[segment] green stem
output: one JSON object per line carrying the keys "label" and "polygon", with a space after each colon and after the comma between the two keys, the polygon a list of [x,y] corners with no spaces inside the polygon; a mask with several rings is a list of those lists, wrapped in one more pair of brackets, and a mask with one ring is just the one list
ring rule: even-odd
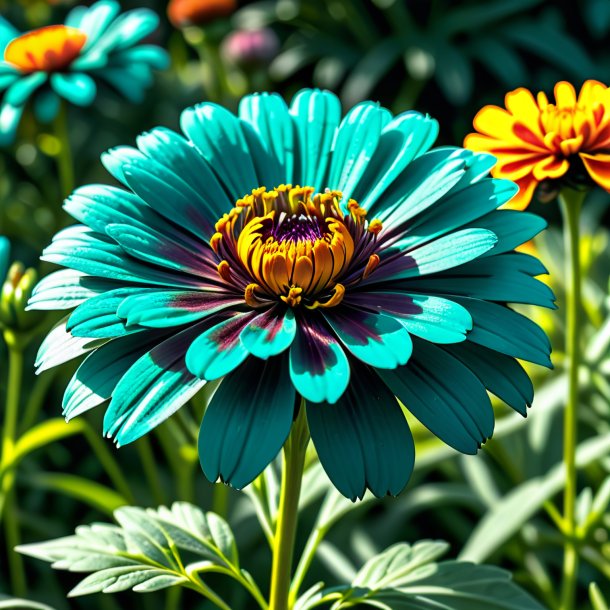
{"label": "green stem", "polygon": [[[23,351],[8,341],[9,367],[4,424],[2,434],[2,453],[1,460],[3,465],[11,460],[15,445],[15,436],[17,427],[23,372]],[[27,591],[24,567],[21,556],[13,550],[20,542],[19,525],[15,498],[14,483],[15,479],[13,475],[9,475],[4,478],[2,493],[4,500],[4,514],[5,534],[10,574],[13,593],[17,596],[24,596]]]}
{"label": "green stem", "polygon": [[282,477],[279,508],[274,540],[269,610],[289,610],[289,594],[295,541],[298,518],[298,505],[303,475],[306,451],[309,440],[309,432],[305,415],[305,407],[301,405],[300,411],[289,437],[284,446]]}
{"label": "green stem", "polygon": [[150,441],[146,436],[139,439],[135,444],[149,488],[156,504],[161,505],[165,504],[165,496],[158,471]]}
{"label": "green stem", "polygon": [[73,157],[70,143],[67,112],[67,104],[63,102],[54,123],[55,134],[60,144],[59,151],[56,158],[59,180],[61,199],[65,199],[73,190],[75,185],[75,179]]}
{"label": "green stem", "polygon": [[317,550],[320,544],[324,539],[326,532],[326,528],[316,528],[311,534],[306,544],[299,562],[296,569],[289,595],[289,607],[292,608],[296,602],[302,584],[314,558]]}
{"label": "green stem", "polygon": [[580,214],[585,192],[565,188],[560,195],[560,204],[564,226],[567,287],[566,292],[566,352],[568,360],[568,392],[566,408],[564,414],[564,455],[563,459],[566,471],[566,482],[564,494],[564,522],[566,530],[560,610],[573,610],[575,599],[579,560],[576,536],[576,506],[577,484],[576,455],[578,422],[579,388],[578,377],[581,358],[579,341],[581,304],[581,272],[579,242],[579,228]]}
{"label": "green stem", "polygon": [[59,368],[55,368],[50,370],[46,371],[37,378],[25,406],[21,419],[19,428],[21,433],[25,432],[35,425],[44,400],[54,380],[57,376]]}
{"label": "green stem", "polygon": [[221,483],[218,484],[213,487],[212,508],[212,512],[226,519],[228,513],[229,487]]}

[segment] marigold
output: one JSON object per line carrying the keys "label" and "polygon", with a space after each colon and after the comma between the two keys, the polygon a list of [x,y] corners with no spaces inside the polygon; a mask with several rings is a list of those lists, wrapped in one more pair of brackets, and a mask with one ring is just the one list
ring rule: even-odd
{"label": "marigold", "polygon": [[493,175],[515,181],[519,186],[519,192],[508,206],[519,209],[527,207],[537,186],[544,181],[556,181],[576,188],[592,181],[610,192],[610,91],[603,83],[589,79],[583,85],[578,96],[572,84],[564,81],[557,83],[554,88],[555,104],[549,103],[546,94],[539,91],[536,100],[528,89],[520,88],[508,93],[505,98],[506,109],[491,105],[483,107],[475,117],[473,123],[478,133],[471,133],[466,137],[464,145],[471,150],[489,152],[497,157],[498,163],[492,171]]}

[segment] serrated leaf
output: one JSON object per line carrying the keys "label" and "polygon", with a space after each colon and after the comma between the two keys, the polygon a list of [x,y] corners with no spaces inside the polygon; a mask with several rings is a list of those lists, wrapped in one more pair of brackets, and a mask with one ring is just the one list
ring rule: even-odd
{"label": "serrated leaf", "polygon": [[[74,535],[36,544],[21,545],[17,551],[52,563],[52,567],[77,572],[91,572],[69,593],[70,597],[102,592],[112,593],[131,589],[138,592],[155,591],[173,586],[186,584],[197,589],[199,580],[193,580],[192,573],[200,571],[206,566],[234,577],[242,582],[251,582],[249,575],[238,567],[238,555],[233,535],[227,523],[214,513],[205,514],[195,506],[178,501],[171,508],[145,509],[134,507],[122,507],[113,512],[118,525],[95,523],[89,526],[78,526]],[[187,565],[180,554],[181,549],[199,557],[199,561]]]}

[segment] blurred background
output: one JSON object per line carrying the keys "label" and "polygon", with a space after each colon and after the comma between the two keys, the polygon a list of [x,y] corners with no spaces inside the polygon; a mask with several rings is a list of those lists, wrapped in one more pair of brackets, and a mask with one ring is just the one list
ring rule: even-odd
{"label": "blurred background", "polygon": [[[551,92],[556,81],[566,79],[577,87],[591,77],[610,85],[610,0],[489,0],[412,2],[397,0],[173,0],[122,0],[123,9],[148,6],[161,16],[160,28],[150,41],[168,48],[173,66],[157,78],[143,105],[134,106],[105,90],[90,109],[69,108],[69,124],[78,184],[112,181],[99,162],[100,153],[113,146],[133,143],[137,134],[160,124],[177,129],[181,109],[205,99],[236,109],[240,96],[252,91],[274,90],[289,98],[302,87],[317,86],[338,93],[345,109],[362,100],[373,99],[396,113],[413,108],[433,115],[441,125],[439,144],[461,145],[479,108],[488,103],[503,105],[504,93],[519,86]],[[560,492],[561,410],[564,393],[561,315],[534,313],[552,338],[556,371],[531,370],[539,393],[527,422],[498,404],[496,433],[478,458],[459,456],[415,425],[418,457],[414,479],[398,501],[364,502],[342,517],[317,558],[311,576],[331,582],[345,578],[373,552],[397,541],[439,538],[451,542],[453,557],[466,547],[466,557],[503,565],[548,608],[554,608],[562,547],[543,507]],[[92,452],[90,434],[101,436],[101,412],[86,415],[91,430],[44,446],[21,463],[16,487],[24,541],[28,542],[70,534],[79,523],[108,519],[113,509],[126,501],[148,506],[184,498],[211,509],[213,491],[200,473],[196,453],[197,422],[186,414],[172,430],[162,426],[156,437],[115,452],[110,443],[102,442],[120,469],[113,478],[99,464],[105,448]],[[59,226],[66,223],[54,169],[60,141],[30,116],[23,121],[16,146],[0,152],[0,233],[11,238],[12,258],[36,267],[39,254]],[[587,356],[582,458],[584,464],[581,488],[596,490],[607,477],[610,425],[608,282],[610,259],[607,230],[609,194],[594,192],[586,205],[583,247],[587,268],[585,333],[595,347]],[[160,595],[123,594],[66,600],[65,595],[78,579],[28,559],[28,596],[58,608],[157,609],[165,603]],[[230,491],[226,509],[236,530],[244,565],[263,580],[271,561],[245,497]],[[595,579],[606,596],[610,595],[610,545],[607,534],[610,516],[603,510],[593,531],[582,573],[579,608],[590,608],[585,584]],[[22,31],[62,21],[73,2],[69,0],[0,0],[0,13]],[[61,416],[61,392],[75,367],[70,364],[36,378],[27,370],[26,382],[43,406],[37,421]],[[560,218],[555,204],[533,204],[531,209],[548,219],[552,227],[534,247],[552,272],[550,281],[562,305],[561,238],[555,226]],[[303,520],[310,527],[315,517],[314,500],[326,490],[313,486]],[[4,550],[0,544],[0,593],[9,593]],[[207,608],[185,595],[178,608]],[[592,492],[581,497],[581,510],[587,518]],[[231,607],[246,608],[237,591]],[[0,385],[5,384],[5,367],[0,363]],[[83,488],[84,479],[98,486]],[[31,362],[39,341],[33,341]]]}

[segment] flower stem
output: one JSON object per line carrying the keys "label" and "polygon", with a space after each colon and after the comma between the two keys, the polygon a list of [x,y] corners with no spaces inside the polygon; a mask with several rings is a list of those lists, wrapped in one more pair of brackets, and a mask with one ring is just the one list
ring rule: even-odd
{"label": "flower stem", "polygon": [[560,610],[570,610],[574,608],[579,558],[578,543],[576,539],[576,506],[577,484],[576,458],[578,418],[579,384],[578,376],[581,358],[579,341],[580,327],[579,323],[581,308],[581,274],[579,240],[579,230],[580,214],[585,192],[565,188],[560,195],[560,204],[564,225],[567,288],[566,293],[566,352],[568,360],[568,392],[566,408],[564,414],[564,455],[563,459],[566,471],[566,482],[564,494],[564,521],[566,530]]}
{"label": "flower stem", "polygon": [[70,143],[67,112],[67,104],[63,102],[54,123],[55,134],[59,142],[60,147],[56,157],[58,172],[61,199],[65,199],[73,190],[75,185],[74,165],[72,151]]}
{"label": "flower stem", "polygon": [[289,610],[289,596],[294,548],[298,518],[298,506],[309,434],[304,405],[301,405],[298,417],[294,423],[292,431],[284,446],[282,477],[279,508],[273,547],[273,556],[269,610]]}
{"label": "flower stem", "polygon": [[[2,464],[7,463],[11,460],[15,445],[15,437],[19,410],[23,371],[23,351],[11,341],[8,345],[9,357],[9,367],[4,424],[2,434]],[[26,583],[24,567],[21,556],[13,550],[20,542],[19,526],[15,499],[14,476],[6,476],[3,481],[2,493],[5,498],[4,515],[5,535],[10,573],[11,577],[12,592],[17,596],[22,596],[26,594]]]}

